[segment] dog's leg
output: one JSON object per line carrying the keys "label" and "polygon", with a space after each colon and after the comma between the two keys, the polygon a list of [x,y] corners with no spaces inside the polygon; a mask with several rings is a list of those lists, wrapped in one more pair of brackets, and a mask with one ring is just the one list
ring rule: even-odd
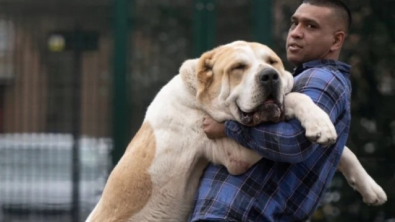
{"label": "dog's leg", "polygon": [[348,182],[350,186],[359,192],[362,196],[365,203],[372,205],[380,205],[386,202],[387,198],[386,194],[383,190],[373,179],[366,171],[361,164],[353,152],[347,147],[345,147],[343,152],[338,166],[338,170],[344,175]]}
{"label": "dog's leg", "polygon": [[285,96],[284,104],[285,110],[285,117],[288,119],[296,117],[300,121],[302,126],[306,129],[306,137],[313,142],[315,142],[324,145],[328,145],[332,144],[336,141],[337,135],[335,128],[328,115],[328,114],[319,107],[313,102],[311,98],[306,95],[299,93],[290,93]]}

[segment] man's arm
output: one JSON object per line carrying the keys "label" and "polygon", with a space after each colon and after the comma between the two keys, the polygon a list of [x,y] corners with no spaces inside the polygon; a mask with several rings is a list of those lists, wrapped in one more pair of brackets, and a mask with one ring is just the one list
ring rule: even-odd
{"label": "man's arm", "polygon": [[[294,119],[287,122],[271,123],[264,123],[254,127],[248,127],[233,121],[227,121],[225,125],[226,127],[226,135],[246,147],[256,151],[264,157],[279,162],[286,162],[295,163],[305,160],[319,145],[313,143],[306,138],[304,129],[298,120]],[[316,69],[312,69],[302,74],[296,81],[294,89],[299,92],[308,96],[322,109],[329,114],[331,121],[335,122],[338,116],[344,111],[345,103],[345,87],[333,74],[328,71],[324,71]]]}

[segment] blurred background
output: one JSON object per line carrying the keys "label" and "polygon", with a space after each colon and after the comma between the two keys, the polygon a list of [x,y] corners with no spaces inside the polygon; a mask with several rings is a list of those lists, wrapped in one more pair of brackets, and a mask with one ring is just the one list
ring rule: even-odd
{"label": "blurred background", "polygon": [[[119,159],[133,135],[140,126],[146,109],[159,89],[176,74],[182,62],[218,45],[237,40],[257,41],[271,46],[286,61],[284,46],[291,16],[301,1],[288,0],[68,0],[0,0],[0,222],[31,222],[48,221],[71,222],[84,221],[98,200],[109,172]],[[389,201],[381,207],[370,207],[364,204],[360,196],[348,186],[342,175],[337,173],[320,207],[310,221],[326,221],[395,222],[395,146],[395,97],[395,25],[395,0],[343,0],[353,11],[354,22],[341,59],[353,66],[351,77],[353,83],[351,132],[348,145],[357,155],[365,168],[384,189],[389,197]],[[292,70],[292,66],[285,61],[286,68]]]}

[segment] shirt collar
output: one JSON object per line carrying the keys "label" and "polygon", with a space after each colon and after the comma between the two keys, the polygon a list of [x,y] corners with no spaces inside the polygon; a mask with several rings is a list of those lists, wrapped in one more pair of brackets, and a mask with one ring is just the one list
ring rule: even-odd
{"label": "shirt collar", "polygon": [[342,73],[347,74],[349,74],[351,69],[351,66],[345,63],[339,61],[333,60],[315,60],[304,63],[294,69],[293,75],[296,76],[302,72],[306,70],[311,68],[315,68],[325,66],[331,66],[337,69]]}

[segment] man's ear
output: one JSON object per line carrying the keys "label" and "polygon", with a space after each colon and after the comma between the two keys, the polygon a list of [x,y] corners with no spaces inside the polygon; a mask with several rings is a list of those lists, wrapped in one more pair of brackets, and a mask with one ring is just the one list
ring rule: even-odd
{"label": "man's ear", "polygon": [[213,75],[214,58],[215,50],[212,50],[203,54],[200,58],[198,62],[197,69],[197,83],[198,81],[197,88],[197,98],[201,98],[204,94],[204,93],[209,87],[213,81],[214,76]]}
{"label": "man's ear", "polygon": [[346,34],[344,31],[340,31],[336,32],[334,36],[334,40],[332,45],[330,49],[332,51],[336,51],[340,50],[345,40]]}

